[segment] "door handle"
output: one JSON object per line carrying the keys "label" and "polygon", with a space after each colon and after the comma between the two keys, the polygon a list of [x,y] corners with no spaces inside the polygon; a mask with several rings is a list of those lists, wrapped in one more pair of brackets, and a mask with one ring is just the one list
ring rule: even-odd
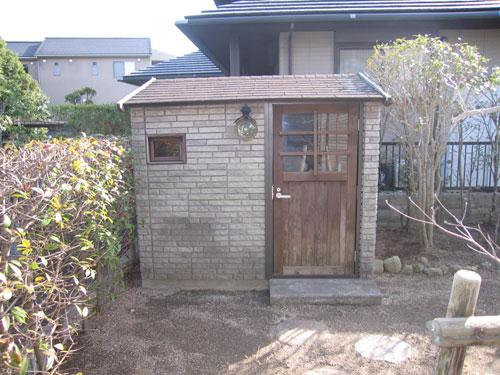
{"label": "door handle", "polygon": [[275,196],[278,199],[290,199],[291,197],[291,195],[287,195],[280,193],[282,192],[277,192]]}

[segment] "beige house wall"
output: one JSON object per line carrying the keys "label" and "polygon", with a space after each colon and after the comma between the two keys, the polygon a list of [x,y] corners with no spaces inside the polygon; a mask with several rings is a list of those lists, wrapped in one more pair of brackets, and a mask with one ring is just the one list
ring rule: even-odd
{"label": "beige house wall", "polygon": [[[94,103],[115,103],[135,89],[135,86],[117,81],[114,77],[113,66],[113,61],[131,61],[135,62],[135,70],[142,69],[150,65],[151,61],[150,56],[134,57],[117,56],[117,57],[83,57],[38,58],[37,62],[38,66],[38,80],[42,89],[50,99],[51,104],[55,104],[64,103],[64,96],[77,89],[87,86],[95,89],[97,93],[94,99]],[[59,63],[60,69],[60,75],[56,77],[53,73],[53,68],[55,62]],[[92,63],[97,61],[98,69],[98,74],[94,76],[92,73]]]}
{"label": "beige house wall", "polygon": [[439,35],[446,37],[448,41],[453,43],[459,41],[459,39],[463,42],[476,46],[481,54],[490,59],[489,66],[496,66],[500,65],[500,29],[483,29],[479,30],[441,30]]}
{"label": "beige house wall", "polygon": [[[292,74],[306,74],[314,72],[320,74],[334,74],[334,32],[294,32],[292,39]],[[279,57],[279,72],[283,75],[289,73],[288,42],[289,33],[280,33],[280,39],[279,46],[280,50]]]}
{"label": "beige house wall", "polygon": [[[477,46],[482,54],[490,59],[490,66],[500,65],[500,29],[464,30],[445,30],[431,29],[425,26],[413,26],[406,28],[395,27],[389,30],[385,27],[365,28],[354,29],[339,28],[334,31],[318,32],[294,32],[292,38],[292,74],[321,74],[334,72],[335,42],[339,47],[355,43],[365,43],[388,42],[397,38],[405,37],[409,38],[417,34],[427,34],[447,37],[450,42],[457,42],[459,37],[465,42]],[[279,75],[289,74],[289,54],[288,50],[289,32],[282,32],[279,37]]]}

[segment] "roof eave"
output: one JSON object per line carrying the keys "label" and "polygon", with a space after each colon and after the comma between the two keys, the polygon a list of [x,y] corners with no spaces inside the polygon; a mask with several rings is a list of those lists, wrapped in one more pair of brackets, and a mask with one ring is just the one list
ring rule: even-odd
{"label": "roof eave", "polygon": [[451,11],[443,12],[439,11],[427,12],[355,12],[333,13],[316,13],[304,14],[282,13],[263,15],[255,15],[251,14],[234,16],[229,14],[225,16],[218,15],[214,16],[207,14],[194,15],[185,17],[185,21],[179,21],[176,23],[183,32],[188,26],[193,25],[230,24],[253,23],[297,22],[320,22],[341,21],[348,22],[371,21],[406,20],[410,19],[421,20],[471,19],[500,18],[500,7],[499,9],[483,11]]}
{"label": "roof eave", "polygon": [[203,42],[190,31],[188,21],[186,18],[185,20],[176,21],[175,24],[179,30],[185,34],[198,48],[202,53],[206,56],[222,71],[223,75],[228,75],[228,69],[215,57]]}
{"label": "roof eave", "polygon": [[382,96],[359,96],[313,97],[295,97],[297,98],[290,97],[286,98],[282,97],[256,97],[227,99],[218,99],[174,101],[169,101],[153,100],[145,102],[138,102],[124,103],[125,107],[156,106],[161,105],[168,106],[187,105],[210,104],[233,103],[271,102],[274,103],[287,103],[326,102],[380,102],[385,103],[385,98]]}
{"label": "roof eave", "polygon": [[152,78],[141,86],[137,88],[130,93],[126,96],[117,102],[118,109],[121,111],[124,111],[125,106],[127,102],[128,101],[140,92],[147,88],[150,85],[157,79],[153,77]]}

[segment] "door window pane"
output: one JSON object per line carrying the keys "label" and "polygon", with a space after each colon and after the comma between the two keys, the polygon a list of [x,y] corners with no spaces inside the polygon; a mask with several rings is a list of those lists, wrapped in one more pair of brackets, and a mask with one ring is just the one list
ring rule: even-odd
{"label": "door window pane", "polygon": [[348,130],[348,113],[318,113],[318,131],[323,132],[344,132]]}
{"label": "door window pane", "polygon": [[347,134],[337,134],[334,133],[330,134],[326,134],[318,135],[318,151],[321,152],[339,151],[343,151],[347,152],[347,148],[348,136]]}
{"label": "door window pane", "polygon": [[312,135],[288,136],[283,136],[283,151],[288,152],[302,152],[313,151],[313,140],[314,136]]}
{"label": "door window pane", "polygon": [[286,113],[282,115],[282,130],[286,132],[291,131],[309,131],[313,132],[314,128],[314,113]]}
{"label": "door window pane", "polygon": [[313,168],[313,155],[309,156],[291,156],[283,157],[283,168],[284,172],[312,172]]}
{"label": "door window pane", "polygon": [[318,171],[321,172],[339,173],[343,173],[347,172],[347,155],[318,155]]}
{"label": "door window pane", "polygon": [[98,74],[98,66],[97,62],[92,62],[92,69],[91,71],[93,76],[97,76]]}

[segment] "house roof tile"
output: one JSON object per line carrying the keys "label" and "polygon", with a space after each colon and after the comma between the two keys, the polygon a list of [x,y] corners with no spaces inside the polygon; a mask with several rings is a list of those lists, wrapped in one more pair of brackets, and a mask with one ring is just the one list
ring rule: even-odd
{"label": "house roof tile", "polygon": [[389,99],[383,92],[361,75],[351,74],[338,74],[336,75],[303,75],[281,76],[241,76],[198,78],[184,78],[164,80],[152,80],[118,103],[121,107],[125,105],[198,103],[203,102],[227,102],[231,101],[280,100],[322,99],[326,100],[335,99],[361,99],[378,100]]}
{"label": "house roof tile", "polygon": [[129,83],[140,85],[146,82],[153,77],[160,79],[194,77],[206,77],[219,76],[223,75],[222,71],[209,59],[201,52],[197,51],[189,54],[166,61],[161,62],[130,74],[123,77],[122,81]]}
{"label": "house roof tile", "polygon": [[500,1],[496,0],[378,0],[363,1],[354,0],[238,0],[234,1],[219,1],[216,9],[204,11],[197,15],[187,17],[185,18],[232,16],[259,15],[294,14],[335,13],[380,13],[423,12],[476,11],[500,9]]}
{"label": "house roof tile", "polygon": [[7,41],[7,46],[10,50],[17,54],[19,58],[23,59],[24,58],[35,58],[36,53],[39,47],[42,42],[36,41]]}
{"label": "house roof tile", "polygon": [[42,43],[36,54],[38,56],[66,56],[70,57],[85,56],[140,56],[151,55],[151,47],[149,38],[46,38]]}

